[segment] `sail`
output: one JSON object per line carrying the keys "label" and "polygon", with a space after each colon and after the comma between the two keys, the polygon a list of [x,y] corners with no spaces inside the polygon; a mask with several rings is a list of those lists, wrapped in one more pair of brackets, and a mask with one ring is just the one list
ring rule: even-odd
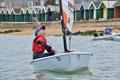
{"label": "sail", "polygon": [[67,29],[71,32],[73,24],[74,18],[74,1],[72,0],[62,0],[62,10],[63,14],[61,15],[63,15],[63,19],[65,27],[67,27]]}

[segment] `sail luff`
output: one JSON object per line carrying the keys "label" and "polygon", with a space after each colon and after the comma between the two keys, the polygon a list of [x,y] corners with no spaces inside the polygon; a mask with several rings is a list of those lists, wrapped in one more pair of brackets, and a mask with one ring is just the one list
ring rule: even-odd
{"label": "sail luff", "polygon": [[63,12],[62,13],[65,27],[71,32],[72,30],[74,18],[74,1],[72,0],[62,0],[62,6]]}
{"label": "sail luff", "polygon": [[62,4],[62,0],[59,0],[60,11],[61,19],[61,23],[63,35],[63,39],[64,47],[64,51],[67,52],[68,50],[67,49],[66,36],[66,29],[64,24],[63,11]]}
{"label": "sail luff", "polygon": [[71,32],[73,24],[74,16],[74,1],[72,0],[59,0],[60,12],[61,17],[61,21],[63,36],[64,50],[66,52],[68,52],[66,38],[66,31],[67,31]]}

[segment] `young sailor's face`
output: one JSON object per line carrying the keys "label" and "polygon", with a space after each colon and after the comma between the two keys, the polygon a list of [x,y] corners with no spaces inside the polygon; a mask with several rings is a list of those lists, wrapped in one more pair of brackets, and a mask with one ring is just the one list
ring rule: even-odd
{"label": "young sailor's face", "polygon": [[45,30],[40,30],[39,35],[47,36],[46,35],[46,34]]}

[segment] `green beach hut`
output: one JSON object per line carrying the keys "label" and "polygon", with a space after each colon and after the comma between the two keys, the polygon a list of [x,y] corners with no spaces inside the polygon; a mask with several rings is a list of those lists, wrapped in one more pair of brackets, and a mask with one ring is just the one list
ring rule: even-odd
{"label": "green beach hut", "polygon": [[95,7],[93,2],[92,1],[89,7],[89,19],[94,19],[94,16],[95,12],[94,14]]}
{"label": "green beach hut", "polygon": [[7,20],[7,14],[6,16],[7,9],[5,8],[6,9],[2,9],[1,14],[1,20],[2,22],[6,22]]}
{"label": "green beach hut", "polygon": [[30,20],[30,14],[28,9],[27,9],[24,15],[24,18],[25,22],[29,22]]}
{"label": "green beach hut", "polygon": [[6,22],[9,22],[10,13],[10,9],[7,9],[5,16],[6,20]]}
{"label": "green beach hut", "polygon": [[25,12],[24,8],[21,8],[20,13],[20,22],[25,22],[25,17],[24,17],[26,12]]}
{"label": "green beach hut", "polygon": [[50,6],[50,5],[46,7],[47,12],[46,13],[46,21],[53,21],[60,20],[59,7],[60,6]]}
{"label": "green beach hut", "polygon": [[22,19],[22,21],[25,22],[32,22],[32,15],[33,17],[32,11],[34,11],[28,8],[23,8],[21,11],[22,15],[21,13]]}
{"label": "green beach hut", "polygon": [[101,3],[102,2],[97,1],[95,2],[93,2],[93,6],[95,7],[94,12],[94,19],[99,20],[99,8],[98,8]]}
{"label": "green beach hut", "polygon": [[42,21],[42,11],[40,7],[39,14],[39,21]]}
{"label": "green beach hut", "polygon": [[[89,18],[89,12],[90,4],[91,6],[92,2],[83,2],[81,8],[82,9],[81,13],[82,17],[84,13],[84,18],[86,20],[90,19]],[[84,12],[83,11],[84,9]]]}
{"label": "green beach hut", "polygon": [[81,18],[81,8],[80,10],[81,6],[81,3],[76,3],[75,6],[75,20],[80,20]]}
{"label": "green beach hut", "polygon": [[45,8],[41,8],[42,12],[41,13],[41,21],[46,21],[46,13]]}
{"label": "green beach hut", "polygon": [[80,9],[80,19],[82,19],[83,21],[85,14],[84,16],[85,13],[83,5],[82,5]]}
{"label": "green beach hut", "polygon": [[21,8],[14,8],[15,14],[15,22],[21,22],[21,13],[20,15]]}
{"label": "green beach hut", "polygon": [[15,13],[14,9],[11,9],[11,10],[9,18],[9,22],[15,22]]}
{"label": "green beach hut", "polygon": [[4,9],[0,9],[0,22],[4,22],[5,20],[5,14]]}
{"label": "green beach hut", "polygon": [[46,14],[46,21],[52,21],[52,12],[50,7],[49,7]]}
{"label": "green beach hut", "polygon": [[99,16],[100,18],[104,18],[105,20],[108,19],[114,18],[114,6],[113,5],[117,2],[115,1],[102,1],[102,2],[99,7]]}

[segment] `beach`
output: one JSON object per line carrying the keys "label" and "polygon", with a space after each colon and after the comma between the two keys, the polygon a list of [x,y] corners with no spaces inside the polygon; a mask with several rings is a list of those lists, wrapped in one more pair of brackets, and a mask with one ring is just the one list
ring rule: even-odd
{"label": "beach", "polygon": [[[61,25],[60,21],[56,22],[47,22],[31,23],[6,23],[8,22],[4,23],[0,23],[0,32],[3,32],[9,30],[21,30],[17,32],[13,32],[7,33],[5,34],[14,35],[34,35],[34,30],[38,27],[35,27],[39,25],[40,26],[45,25],[46,27],[46,35],[50,36],[61,35],[62,33],[61,29]],[[79,31],[81,32],[92,31],[94,30],[99,31],[103,31],[106,27],[110,26],[108,27],[111,27],[114,33],[120,33],[120,21],[111,21],[113,22],[109,21],[98,21],[100,22],[92,21],[75,21],[72,29],[72,33],[75,33]]]}

